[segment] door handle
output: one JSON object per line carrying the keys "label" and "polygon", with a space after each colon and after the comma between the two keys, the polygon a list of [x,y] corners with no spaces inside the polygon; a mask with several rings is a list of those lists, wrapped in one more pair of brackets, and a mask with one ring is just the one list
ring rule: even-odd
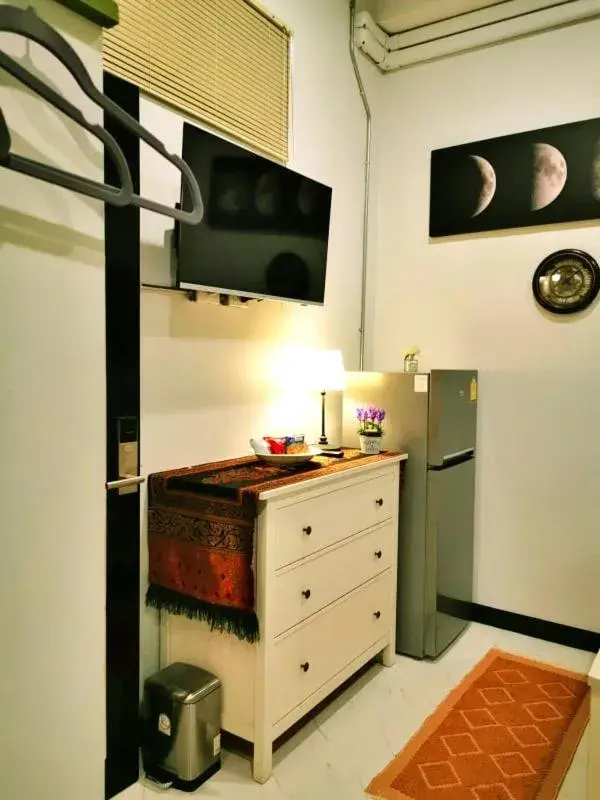
{"label": "door handle", "polygon": [[125,475],[116,480],[106,482],[105,486],[107,490],[115,490],[128,489],[126,488],[137,486],[145,482],[145,477],[134,475]]}

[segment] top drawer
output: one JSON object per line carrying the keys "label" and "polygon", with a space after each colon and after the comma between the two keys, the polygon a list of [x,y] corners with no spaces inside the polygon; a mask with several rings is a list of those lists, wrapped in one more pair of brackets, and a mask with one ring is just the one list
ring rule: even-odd
{"label": "top drawer", "polygon": [[280,568],[294,562],[363,530],[391,518],[396,497],[399,490],[397,474],[396,470],[359,483],[355,483],[319,496],[307,499],[279,509],[273,514],[272,529],[276,538],[276,550],[275,567]]}

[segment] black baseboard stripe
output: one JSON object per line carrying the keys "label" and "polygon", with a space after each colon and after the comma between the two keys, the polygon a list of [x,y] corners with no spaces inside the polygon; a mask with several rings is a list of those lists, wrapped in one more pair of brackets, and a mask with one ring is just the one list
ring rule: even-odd
{"label": "black baseboard stripe", "polygon": [[593,632],[561,624],[477,604],[472,604],[471,619],[475,622],[570,647],[594,653],[600,652],[600,633]]}

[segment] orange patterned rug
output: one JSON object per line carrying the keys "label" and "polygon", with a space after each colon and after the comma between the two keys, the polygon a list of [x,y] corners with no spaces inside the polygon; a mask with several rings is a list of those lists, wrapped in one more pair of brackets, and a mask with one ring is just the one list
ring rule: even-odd
{"label": "orange patterned rug", "polygon": [[450,694],[384,771],[373,780],[366,791],[370,796],[387,800],[555,800],[589,718],[589,688],[585,676],[492,649]]}

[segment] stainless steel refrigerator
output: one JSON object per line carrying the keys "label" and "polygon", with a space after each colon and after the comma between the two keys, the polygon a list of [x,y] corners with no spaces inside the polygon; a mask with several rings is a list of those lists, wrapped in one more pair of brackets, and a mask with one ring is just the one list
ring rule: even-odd
{"label": "stainless steel refrigerator", "polygon": [[466,626],[472,601],[473,574],[475,470],[476,458],[477,371],[433,370],[427,374],[347,372],[347,386],[344,392],[343,439],[344,446],[357,446],[356,406],[374,404],[386,410],[384,449],[406,452],[405,482],[401,498],[398,549],[398,576],[396,652],[419,658],[439,656]]}

